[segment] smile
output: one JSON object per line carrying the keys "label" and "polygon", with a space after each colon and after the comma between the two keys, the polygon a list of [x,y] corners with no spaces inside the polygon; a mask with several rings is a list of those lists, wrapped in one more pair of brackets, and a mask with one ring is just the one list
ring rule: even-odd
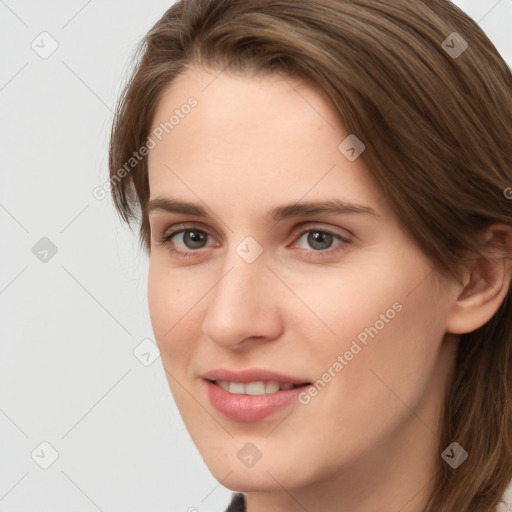
{"label": "smile", "polygon": [[206,387],[206,394],[213,408],[223,416],[238,422],[257,422],[283,411],[298,403],[298,396],[311,384],[298,384],[275,381],[253,381],[244,383],[222,380],[215,381],[209,380],[203,380]]}
{"label": "smile", "polygon": [[233,394],[259,396],[257,395],[272,394],[284,390],[289,390],[300,386],[289,382],[267,381],[256,381],[244,383],[240,382],[232,382],[224,380],[218,380],[214,382],[216,384],[229,393]]}

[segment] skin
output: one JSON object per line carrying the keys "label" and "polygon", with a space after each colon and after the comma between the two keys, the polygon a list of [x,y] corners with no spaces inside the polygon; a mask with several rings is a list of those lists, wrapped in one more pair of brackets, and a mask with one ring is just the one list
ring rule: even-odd
{"label": "skin", "polygon": [[[190,434],[213,475],[229,489],[248,492],[248,511],[274,510],[415,512],[425,505],[438,456],[439,417],[444,391],[452,371],[459,335],[485,323],[498,308],[510,282],[510,266],[479,267],[464,274],[464,284],[434,272],[432,264],[409,237],[362,158],[350,162],[337,148],[349,134],[331,104],[319,88],[289,77],[234,75],[192,67],[173,82],[159,103],[153,122],[154,129],[193,95],[199,104],[149,152],[150,199],[169,197],[198,204],[208,210],[208,218],[153,209],[149,216],[152,235],[148,289],[151,320],[171,391]],[[365,328],[370,327],[397,302],[403,309],[306,405],[296,403],[257,423],[243,423],[223,417],[210,403],[200,376],[212,368],[268,368],[313,382],[320,378]],[[266,212],[277,206],[302,201],[324,201],[335,198],[372,207],[378,214],[315,214],[273,221]],[[180,233],[165,245],[160,239],[184,223],[208,234],[203,245],[190,246]],[[307,227],[314,231],[328,230],[351,241],[345,245],[335,236],[319,250],[296,230]],[[264,249],[252,264],[241,258],[235,248],[249,235]],[[249,441],[261,451],[261,459],[250,469],[240,462],[236,453]],[[171,253],[170,248],[194,252],[190,258]],[[493,284],[492,291],[478,280],[483,275]]]}

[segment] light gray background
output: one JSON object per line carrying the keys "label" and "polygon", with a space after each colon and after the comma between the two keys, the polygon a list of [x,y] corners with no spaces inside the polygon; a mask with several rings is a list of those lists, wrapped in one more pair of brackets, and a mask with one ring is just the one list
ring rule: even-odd
{"label": "light gray background", "polygon": [[[155,353],[146,297],[147,256],[138,251],[136,238],[117,218],[109,198],[96,200],[91,191],[107,179],[107,143],[114,105],[129,70],[129,60],[138,41],[172,3],[168,1],[74,0],[70,1],[0,0],[0,131],[1,149],[0,232],[2,253],[0,275],[0,512],[138,511],[223,512],[232,492],[220,486],[207,470],[189,437],[173,402],[161,364]],[[512,0],[461,0],[456,2],[480,23],[512,66]],[[44,256],[44,246],[33,253],[33,247],[45,236],[57,247],[57,254]],[[54,39],[59,48],[45,60],[31,48],[33,43],[40,54],[50,50]],[[48,442],[59,456],[46,470],[40,466],[52,462],[52,450],[41,442]],[[39,36],[45,30],[52,36]]]}

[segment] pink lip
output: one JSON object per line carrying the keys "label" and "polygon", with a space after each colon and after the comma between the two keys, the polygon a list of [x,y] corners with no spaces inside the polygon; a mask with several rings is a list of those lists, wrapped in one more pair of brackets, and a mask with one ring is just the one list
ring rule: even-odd
{"label": "pink lip", "polygon": [[217,369],[207,372],[202,375],[203,378],[211,381],[222,380],[244,383],[258,381],[269,381],[271,380],[283,383],[304,384],[309,381],[306,379],[302,379],[290,376],[269,370],[254,368],[252,369],[248,369],[235,371],[227,369]]}
{"label": "pink lip", "polygon": [[[268,370],[252,369],[240,371],[235,371],[224,369],[219,369],[205,373],[203,377],[210,402],[222,414],[235,421],[252,422],[260,421],[281,409],[297,401],[297,397],[310,384],[305,384],[305,380],[296,378]],[[224,380],[232,382],[275,381],[283,383],[290,382],[301,386],[296,388],[263,395],[243,395],[230,393],[211,381]]]}
{"label": "pink lip", "polygon": [[298,396],[308,386],[303,386],[287,390],[282,390],[275,393],[255,396],[249,395],[232,394],[213,382],[205,380],[208,395],[211,403],[220,413],[233,420],[247,422],[256,422],[262,420],[280,409],[297,401]]}

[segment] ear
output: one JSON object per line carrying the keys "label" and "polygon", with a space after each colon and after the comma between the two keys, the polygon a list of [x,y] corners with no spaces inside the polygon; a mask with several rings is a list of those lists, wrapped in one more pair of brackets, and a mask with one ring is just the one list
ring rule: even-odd
{"label": "ear", "polygon": [[447,331],[454,334],[460,334],[472,332],[482,326],[490,320],[498,310],[510,289],[512,276],[512,226],[505,224],[494,224],[477,236],[482,246],[482,255],[471,259],[462,272],[463,287],[450,312],[447,321]]}

